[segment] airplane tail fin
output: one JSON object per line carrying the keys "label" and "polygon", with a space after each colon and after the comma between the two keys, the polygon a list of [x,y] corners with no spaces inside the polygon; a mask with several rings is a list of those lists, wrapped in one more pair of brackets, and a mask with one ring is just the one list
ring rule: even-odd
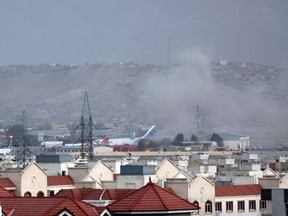
{"label": "airplane tail fin", "polygon": [[100,145],[108,144],[109,138],[109,136],[105,136],[104,138],[100,143]]}
{"label": "airplane tail fin", "polygon": [[12,149],[13,147],[13,138],[12,134],[9,138],[10,140],[8,145],[7,148]]}
{"label": "airplane tail fin", "polygon": [[156,131],[156,126],[154,125],[141,137],[139,138],[142,139],[151,138],[154,134]]}
{"label": "airplane tail fin", "polygon": [[97,146],[104,145],[108,144],[108,142],[110,138],[109,136],[105,136],[103,139],[103,141],[102,139],[100,143],[100,141],[96,141],[96,140],[92,143],[95,143],[92,145]]}
{"label": "airplane tail fin", "polygon": [[137,129],[134,129],[130,135],[130,140],[135,140],[136,136]]}

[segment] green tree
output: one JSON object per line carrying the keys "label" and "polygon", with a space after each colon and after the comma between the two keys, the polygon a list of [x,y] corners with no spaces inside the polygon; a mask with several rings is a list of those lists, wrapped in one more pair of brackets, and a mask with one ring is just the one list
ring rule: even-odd
{"label": "green tree", "polygon": [[219,135],[215,133],[213,133],[210,139],[210,141],[215,141],[216,142],[218,147],[224,147],[223,138]]}
{"label": "green tree", "polygon": [[175,137],[173,141],[173,145],[179,145],[177,146],[182,145],[182,143],[184,140],[184,134],[182,133],[178,133]]}
{"label": "green tree", "polygon": [[138,143],[138,151],[144,151],[145,149],[145,145],[146,143],[144,139],[141,139]]}
{"label": "green tree", "polygon": [[197,142],[199,141],[199,139],[196,135],[192,135],[190,139],[190,141]]}

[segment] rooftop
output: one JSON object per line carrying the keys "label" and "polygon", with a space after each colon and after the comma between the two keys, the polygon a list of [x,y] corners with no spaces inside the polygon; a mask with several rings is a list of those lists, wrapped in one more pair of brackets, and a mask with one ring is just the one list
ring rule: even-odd
{"label": "rooftop", "polygon": [[144,186],[128,194],[120,200],[114,202],[107,207],[109,211],[115,213],[120,214],[129,213],[133,212],[133,214],[147,212],[147,215],[150,212],[158,212],[158,214],[165,213],[172,211],[175,213],[184,213],[192,212],[200,208],[187,201],[179,197],[173,193],[166,190],[152,183],[150,178],[150,181]]}
{"label": "rooftop", "polygon": [[258,184],[252,184],[250,185],[237,185],[219,186],[215,186],[215,195],[216,197],[231,196],[238,196],[261,195],[261,186]]}
{"label": "rooftop", "polygon": [[49,186],[64,185],[74,185],[74,182],[72,178],[68,175],[69,176],[47,176],[47,185]]}
{"label": "rooftop", "polygon": [[87,203],[77,200],[65,198],[45,197],[37,198],[39,197],[4,197],[6,198],[1,197],[0,200],[2,207],[6,209],[12,209],[10,213],[13,212],[13,216],[42,215],[48,216],[51,215],[58,215],[62,212],[66,211],[73,215],[82,216],[98,216],[101,214],[97,211],[96,207]]}

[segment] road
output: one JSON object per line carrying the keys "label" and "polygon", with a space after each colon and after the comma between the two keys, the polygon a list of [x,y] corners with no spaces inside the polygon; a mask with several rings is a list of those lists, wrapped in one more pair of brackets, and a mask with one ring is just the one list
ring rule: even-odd
{"label": "road", "polygon": [[[131,155],[136,156],[179,156],[183,156],[199,154],[208,154],[212,156],[213,155],[217,156],[218,155],[220,156],[231,155],[234,153],[238,153],[238,151],[199,151],[195,152],[179,151],[151,151],[147,152],[143,151],[130,151]],[[104,157],[124,157],[129,155],[129,152],[96,152],[95,154],[96,158],[97,156]]]}

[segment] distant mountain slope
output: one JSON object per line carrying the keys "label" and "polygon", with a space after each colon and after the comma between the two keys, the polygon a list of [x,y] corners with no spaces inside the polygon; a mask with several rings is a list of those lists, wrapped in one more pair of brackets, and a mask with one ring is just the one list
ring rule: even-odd
{"label": "distant mountain slope", "polygon": [[92,114],[95,121],[104,121],[109,122],[116,121],[126,123],[130,121],[137,124],[142,123],[157,124],[170,130],[189,131],[195,131],[197,116],[196,107],[200,107],[202,120],[212,127],[222,129],[228,128],[253,127],[265,124],[282,129],[287,128],[288,80],[288,75],[286,71],[263,65],[237,63],[233,62],[221,62],[210,64],[201,64],[189,63],[174,65],[168,69],[164,67],[151,65],[139,65],[135,63],[96,64],[86,65],[75,65],[71,66],[54,64],[50,65],[13,65],[0,67],[0,104],[1,120],[8,124],[15,122],[16,116],[21,114],[22,110],[26,110],[27,115],[35,122],[47,121],[70,122],[79,120],[84,97],[84,91],[88,91],[90,105]]}

